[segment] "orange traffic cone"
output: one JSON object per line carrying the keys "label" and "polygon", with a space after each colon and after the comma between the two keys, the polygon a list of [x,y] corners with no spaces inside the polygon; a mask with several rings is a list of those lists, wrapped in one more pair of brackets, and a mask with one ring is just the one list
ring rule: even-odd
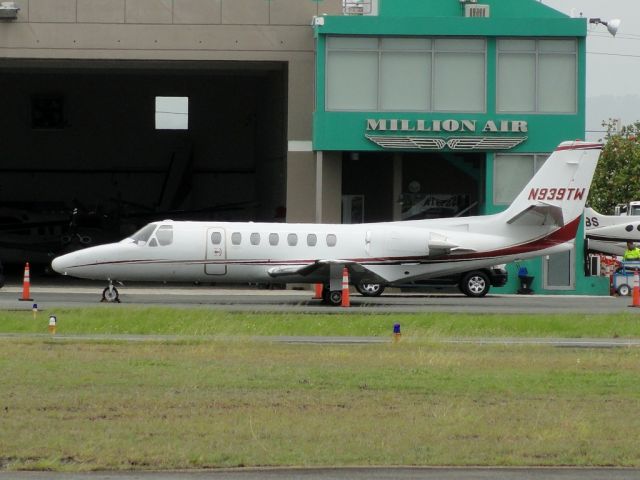
{"label": "orange traffic cone", "polygon": [[23,283],[23,288],[22,297],[18,299],[21,301],[34,301],[30,296],[30,274],[29,263],[27,262],[25,266],[24,272]]}
{"label": "orange traffic cone", "polygon": [[316,284],[315,285],[315,293],[314,297],[311,298],[313,299],[322,299],[323,284],[319,283],[318,283]]}
{"label": "orange traffic cone", "polygon": [[634,273],[634,282],[632,302],[632,307],[640,307],[640,273],[636,270]]}
{"label": "orange traffic cone", "polygon": [[350,307],[349,286],[349,278],[348,269],[343,267],[342,288],[342,294],[341,307]]}

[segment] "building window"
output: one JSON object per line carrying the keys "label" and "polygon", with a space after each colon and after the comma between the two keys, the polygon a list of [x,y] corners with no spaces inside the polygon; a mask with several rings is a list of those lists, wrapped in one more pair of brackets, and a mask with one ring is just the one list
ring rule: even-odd
{"label": "building window", "polygon": [[497,98],[497,111],[504,112],[576,113],[577,109],[577,41],[573,39],[501,39],[497,41],[498,49]]}
{"label": "building window", "polygon": [[486,44],[483,39],[436,39],[435,44],[434,61],[434,78],[433,101],[434,111],[480,112],[485,111],[485,66],[486,62],[485,58]]}
{"label": "building window", "polygon": [[379,55],[378,50],[378,39],[366,37],[328,37],[327,45],[330,50],[327,59],[327,108],[331,110],[377,110],[378,72]]}
{"label": "building window", "polygon": [[242,236],[240,232],[233,232],[231,236],[231,241],[232,245],[240,245]]}
{"label": "building window", "polygon": [[426,38],[385,38],[380,41],[381,48],[380,57],[380,110],[395,111],[427,111],[431,109],[432,41]]}
{"label": "building window", "polygon": [[548,157],[548,154],[532,155],[502,154],[496,154],[494,162],[494,191],[493,198],[494,204],[510,204],[544,163]]}
{"label": "building window", "polygon": [[270,233],[269,236],[269,244],[273,246],[277,246],[279,242],[279,235],[276,233]]}
{"label": "building window", "polygon": [[250,241],[251,245],[259,245],[260,243],[260,234],[256,232],[250,234]]}
{"label": "building window", "polygon": [[327,40],[326,85],[326,110],[369,111],[446,111],[483,112],[486,108],[486,40],[477,38],[459,38],[433,39],[424,37],[414,38],[340,37],[331,35]]}
{"label": "building window", "polygon": [[189,97],[163,97],[159,96],[155,98],[155,130],[188,130],[189,104]]}
{"label": "building window", "polygon": [[326,238],[327,246],[332,247],[336,246],[337,242],[337,238],[335,234],[327,234]]}
{"label": "building window", "polygon": [[298,242],[298,238],[297,234],[293,233],[289,233],[287,236],[287,242],[289,246],[296,246]]}
{"label": "building window", "polygon": [[317,238],[316,234],[311,233],[307,235],[307,245],[310,246],[316,246],[317,242]]}

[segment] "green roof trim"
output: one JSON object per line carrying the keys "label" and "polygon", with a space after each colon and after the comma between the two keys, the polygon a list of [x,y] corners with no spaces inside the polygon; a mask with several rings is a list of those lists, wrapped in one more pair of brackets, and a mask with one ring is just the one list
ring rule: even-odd
{"label": "green roof trim", "polygon": [[345,35],[388,35],[453,36],[485,36],[489,37],[506,36],[520,36],[587,37],[587,18],[494,18],[436,17],[395,17],[391,18],[378,16],[325,16],[323,26],[316,26],[316,33],[322,35],[330,34]]}

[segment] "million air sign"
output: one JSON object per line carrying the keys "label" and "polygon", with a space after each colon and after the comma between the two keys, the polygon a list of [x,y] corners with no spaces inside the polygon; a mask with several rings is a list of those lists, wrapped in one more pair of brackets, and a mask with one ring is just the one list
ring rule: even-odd
{"label": "million air sign", "polygon": [[430,120],[420,119],[416,120],[400,119],[367,119],[365,138],[385,149],[408,149],[441,150],[446,149],[463,151],[486,150],[507,150],[513,148],[527,140],[528,125],[526,121],[512,120],[486,121],[449,119],[445,120]]}

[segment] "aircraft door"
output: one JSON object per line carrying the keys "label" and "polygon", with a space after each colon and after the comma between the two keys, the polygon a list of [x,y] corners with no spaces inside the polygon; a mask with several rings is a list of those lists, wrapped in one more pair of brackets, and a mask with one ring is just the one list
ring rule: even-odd
{"label": "aircraft door", "polygon": [[207,241],[206,254],[205,273],[211,275],[223,275],[227,273],[227,269],[225,261],[226,259],[225,234],[224,229],[218,228],[211,228],[207,230]]}

